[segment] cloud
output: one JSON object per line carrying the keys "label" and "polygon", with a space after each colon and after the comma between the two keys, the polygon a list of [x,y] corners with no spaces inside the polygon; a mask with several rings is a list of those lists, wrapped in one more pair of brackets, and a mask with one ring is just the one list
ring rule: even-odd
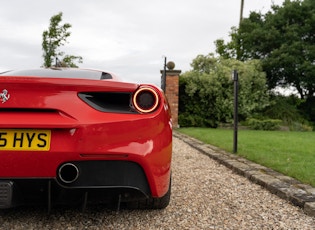
{"label": "cloud", "polygon": [[[67,22],[72,25],[69,41],[63,48],[66,53],[83,56],[83,62],[81,67],[103,69],[112,71],[131,81],[160,84],[160,71],[163,67],[164,62],[163,55],[176,63],[176,68],[185,71],[189,70],[191,61],[199,54],[206,54],[214,51],[214,41],[219,38],[228,39],[228,35],[232,26],[237,26],[239,22],[240,1],[223,0],[219,1],[199,0],[162,0],[158,1],[138,0],[95,0],[91,1],[79,0],[44,0],[31,0],[25,1],[11,0],[2,2],[0,10],[0,27],[1,31],[0,40],[0,69],[7,69],[37,67],[42,65],[42,52],[41,48],[42,32],[48,29],[50,17],[63,11],[63,23]],[[269,9],[272,1],[262,0],[245,1],[245,11],[244,16],[248,15],[250,10],[260,10],[265,11]],[[284,0],[275,0],[275,4],[281,4]]]}

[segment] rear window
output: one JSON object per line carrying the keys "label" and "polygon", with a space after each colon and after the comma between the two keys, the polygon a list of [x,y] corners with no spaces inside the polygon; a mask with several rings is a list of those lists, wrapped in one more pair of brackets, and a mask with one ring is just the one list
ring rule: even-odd
{"label": "rear window", "polygon": [[77,69],[55,68],[50,68],[44,69],[45,68],[41,69],[19,70],[10,71],[2,73],[0,73],[0,76],[24,76],[39,77],[60,78],[71,78],[90,79],[94,80],[107,79],[112,79],[112,78],[111,74],[105,72],[92,70]]}

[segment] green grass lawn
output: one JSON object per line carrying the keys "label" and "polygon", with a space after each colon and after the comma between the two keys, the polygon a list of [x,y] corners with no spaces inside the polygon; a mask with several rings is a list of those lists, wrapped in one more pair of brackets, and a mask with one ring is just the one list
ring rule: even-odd
{"label": "green grass lawn", "polygon": [[[238,130],[238,149],[237,154],[259,164],[266,166],[284,174],[290,176],[315,187],[315,132],[296,132],[274,131]],[[180,128],[178,131],[196,138],[204,142],[218,147],[232,153],[233,151],[233,130],[223,129],[195,128]]]}

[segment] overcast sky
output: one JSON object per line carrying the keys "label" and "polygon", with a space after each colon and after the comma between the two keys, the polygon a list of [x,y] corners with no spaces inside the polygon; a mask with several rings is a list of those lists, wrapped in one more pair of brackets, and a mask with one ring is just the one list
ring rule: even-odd
{"label": "overcast sky", "polygon": [[[67,54],[83,56],[83,64],[78,65],[83,68],[94,68],[114,72],[125,80],[160,85],[160,70],[163,69],[165,55],[168,61],[174,61],[176,65],[175,69],[186,71],[191,70],[190,63],[199,54],[207,54],[215,51],[214,40],[221,38],[229,41],[229,34],[232,26],[237,26],[239,22],[241,0],[164,0],[79,0],[10,0],[1,2],[0,13],[0,71],[12,69],[31,68],[36,68],[41,66],[43,62],[41,45],[43,31],[48,29],[50,18],[63,11],[63,22],[72,24],[71,34],[66,45],[62,48]],[[268,11],[273,3],[280,6],[285,0],[245,0],[244,17],[248,16],[250,11],[260,11],[264,13]]]}

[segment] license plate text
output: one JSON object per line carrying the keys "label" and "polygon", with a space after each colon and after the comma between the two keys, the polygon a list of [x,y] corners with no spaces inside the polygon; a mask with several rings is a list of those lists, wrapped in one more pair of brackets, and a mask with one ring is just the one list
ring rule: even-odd
{"label": "license plate text", "polygon": [[13,150],[36,151],[47,151],[50,149],[50,145],[51,131],[49,130],[35,130],[27,129],[23,130],[7,129],[1,129],[0,132],[0,150]]}

